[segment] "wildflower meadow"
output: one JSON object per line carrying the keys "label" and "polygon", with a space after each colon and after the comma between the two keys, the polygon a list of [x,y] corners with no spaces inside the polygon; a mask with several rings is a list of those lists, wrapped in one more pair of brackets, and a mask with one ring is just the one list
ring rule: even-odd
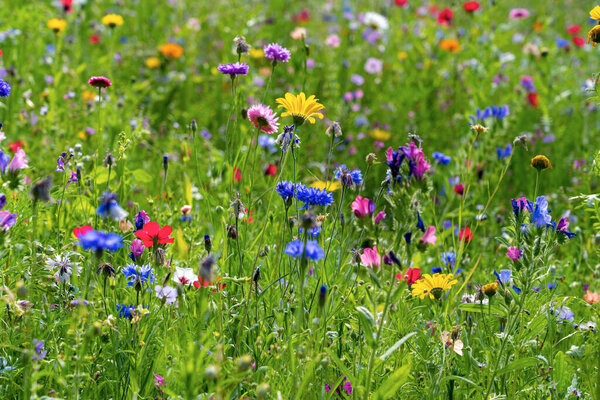
{"label": "wildflower meadow", "polygon": [[600,400],[600,116],[600,6],[590,1],[245,0],[217,1],[169,0],[4,0],[0,24],[0,399],[15,399],[572,399]]}

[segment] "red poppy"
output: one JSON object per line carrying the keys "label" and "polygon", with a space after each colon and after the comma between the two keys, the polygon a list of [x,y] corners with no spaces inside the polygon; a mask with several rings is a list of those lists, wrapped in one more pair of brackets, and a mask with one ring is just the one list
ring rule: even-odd
{"label": "red poppy", "polygon": [[534,108],[538,106],[538,94],[536,93],[528,93],[527,95],[527,99],[531,106],[534,107]]}
{"label": "red poppy", "polygon": [[466,242],[465,243],[471,242],[470,241],[474,238],[474,234],[471,232],[470,227],[466,227],[460,230],[459,239]]}
{"label": "red poppy", "polygon": [[83,226],[74,228],[73,231],[73,235],[77,238],[94,229],[93,228],[92,226],[85,225]]}
{"label": "red poppy", "polygon": [[413,284],[417,281],[421,279],[421,269],[417,268],[409,268],[405,274],[404,275],[400,274],[396,274],[396,278],[400,280],[406,280],[408,285],[412,285]]}
{"label": "red poppy", "polygon": [[171,235],[172,229],[170,225],[166,225],[161,228],[159,224],[153,221],[144,224],[142,229],[135,232],[136,237],[143,241],[144,246],[147,248],[153,247],[154,245],[170,243],[174,243],[174,238],[169,238],[170,233]]}
{"label": "red poppy", "polygon": [[242,175],[238,167],[234,167],[234,178],[236,181],[240,181],[242,179]]}
{"label": "red poppy", "polygon": [[15,141],[17,142],[10,142],[8,145],[10,150],[14,153],[19,149],[23,147],[23,143],[19,140]]}
{"label": "red poppy", "polygon": [[574,44],[578,47],[583,47],[585,44],[585,40],[583,37],[575,36],[572,40]]}
{"label": "red poppy", "polygon": [[3,56],[3,52],[4,51],[0,50],[0,57]]}
{"label": "red poppy", "polygon": [[395,5],[400,7],[404,7],[407,3],[407,0],[395,0]]}
{"label": "red poppy", "polygon": [[461,197],[464,193],[464,185],[462,183],[458,183],[460,184],[455,185],[453,190],[457,195],[461,195]]}
{"label": "red poppy", "polygon": [[63,10],[67,13],[70,13],[72,10],[72,4],[73,0],[61,0],[62,6],[63,6]]}
{"label": "red poppy", "polygon": [[90,37],[90,43],[92,44],[96,44],[100,42],[100,36],[95,34]]}
{"label": "red poppy", "polygon": [[[200,289],[202,287],[209,287],[214,286],[214,284],[209,282],[198,276],[198,280],[194,282],[193,281],[193,285],[196,289]],[[227,285],[221,282],[220,283],[221,277],[217,276],[215,283],[217,283],[217,290],[220,291],[226,287]],[[216,290],[212,288],[212,292],[216,292]]]}
{"label": "red poppy", "polygon": [[575,24],[573,25],[568,26],[566,30],[568,34],[574,35],[578,34],[580,32],[581,28],[579,25]]}
{"label": "red poppy", "polygon": [[439,23],[447,26],[451,24],[453,17],[453,12],[451,9],[445,8],[447,9],[444,9],[438,14],[437,21]]}
{"label": "red poppy", "polygon": [[269,176],[276,177],[277,169],[277,167],[273,164],[269,163],[269,164],[265,170],[264,173],[265,176]]}
{"label": "red poppy", "polygon": [[311,19],[310,11],[307,9],[303,9],[298,13],[293,16],[293,21],[297,23],[305,23],[310,21]]}
{"label": "red poppy", "polygon": [[480,5],[481,4],[476,1],[468,1],[463,4],[465,11],[471,13],[479,9]]}

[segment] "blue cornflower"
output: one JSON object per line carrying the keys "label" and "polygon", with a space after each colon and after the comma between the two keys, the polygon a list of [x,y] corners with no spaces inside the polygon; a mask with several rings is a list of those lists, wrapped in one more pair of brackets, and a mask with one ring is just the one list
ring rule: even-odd
{"label": "blue cornflower", "polygon": [[304,258],[316,261],[325,257],[325,253],[319,245],[317,241],[306,241],[306,249],[304,249],[304,242],[297,240],[291,242],[287,245],[285,249],[285,253],[295,258],[301,258],[304,253]]}
{"label": "blue cornflower", "polygon": [[559,38],[556,39],[555,42],[558,48],[563,48],[569,45],[570,42],[567,40],[559,37]]}
{"label": "blue cornflower", "polygon": [[284,132],[279,135],[276,140],[276,143],[282,147],[282,151],[286,152],[292,144],[295,148],[299,147],[300,142],[300,138],[294,133],[294,125],[289,126],[284,126]]}
{"label": "blue cornflower", "polygon": [[442,268],[440,267],[432,267],[431,269],[431,273],[433,274],[440,273],[442,272]]}
{"label": "blue cornflower", "polygon": [[276,142],[276,141],[272,136],[265,134],[258,136],[258,145],[271,153],[273,153],[277,152],[277,150],[275,146]]}
{"label": "blue cornflower", "polygon": [[122,318],[132,318],[133,316],[133,312],[135,308],[133,305],[126,306],[125,304],[118,304],[116,307],[118,313],[119,311],[119,316]]}
{"label": "blue cornflower", "polygon": [[510,270],[500,270],[500,274],[495,270],[494,269],[494,274],[497,278],[502,284],[503,286],[507,285],[505,284],[510,281],[512,275],[512,271]]}
{"label": "blue cornflower", "polygon": [[532,222],[539,228],[541,228],[550,225],[552,221],[550,214],[549,216],[550,211],[548,208],[548,203],[544,196],[539,196],[536,200],[535,206],[532,215]]}
{"label": "blue cornflower", "polygon": [[44,359],[47,353],[45,349],[44,348],[44,342],[40,340],[35,339],[31,342],[34,344],[35,348],[35,352],[34,359],[39,360]]}
{"label": "blue cornflower", "polygon": [[498,147],[496,148],[497,154],[497,158],[499,159],[503,159],[510,156],[512,153],[512,144],[508,143],[505,149],[500,148],[502,147]]}
{"label": "blue cornflower", "polygon": [[124,209],[119,206],[117,199],[117,195],[106,190],[100,200],[100,204],[95,213],[105,218],[109,216],[117,221],[122,220],[127,217],[128,213]]}
{"label": "blue cornflower", "polygon": [[10,95],[11,91],[11,87],[9,83],[0,78],[0,97],[7,97]]}
{"label": "blue cornflower", "polygon": [[276,185],[276,190],[280,197],[285,201],[293,197],[295,188],[295,184],[291,182],[287,181],[281,181]]}
{"label": "blue cornflower", "polygon": [[559,322],[573,322],[574,318],[574,313],[566,306],[558,306],[556,310],[558,323]]}
{"label": "blue cornflower", "polygon": [[10,156],[6,154],[1,150],[0,151],[0,172],[5,173],[8,166],[10,162],[11,158]]}
{"label": "blue cornflower", "polygon": [[334,170],[335,178],[339,180],[342,186],[349,187],[355,187],[360,186],[363,181],[362,173],[359,169],[349,170],[344,163]]}
{"label": "blue cornflower", "polygon": [[85,250],[90,249],[95,251],[100,252],[104,250],[116,251],[122,247],[123,248],[122,237],[116,234],[102,231],[91,230],[87,232],[83,235],[79,236],[79,241],[78,245],[82,246]]}
{"label": "blue cornflower", "polygon": [[302,184],[296,184],[296,196],[297,200],[304,202],[306,206],[318,206],[316,205],[327,206],[333,204],[333,197],[331,193],[324,189],[319,189],[312,187],[307,187]]}
{"label": "blue cornflower", "polygon": [[155,277],[151,266],[147,265],[141,266],[138,271],[138,267],[134,264],[128,264],[122,271],[125,276],[129,281],[127,285],[130,287],[133,287],[139,285],[141,289],[141,287],[144,283],[148,284],[154,282]]}
{"label": "blue cornflower", "polygon": [[417,210],[417,223],[416,227],[422,231],[423,232],[425,232],[425,226],[423,220],[422,220],[419,212]]}
{"label": "blue cornflower", "polygon": [[445,166],[449,164],[451,161],[451,157],[437,151],[432,153],[433,158],[440,164]]}
{"label": "blue cornflower", "polygon": [[489,118],[493,118],[501,120],[507,117],[510,113],[508,105],[504,105],[502,106],[489,106],[482,110],[477,108],[475,116],[471,115],[469,117],[472,124],[476,124],[479,121],[483,121]]}
{"label": "blue cornflower", "polygon": [[456,253],[452,251],[448,252],[444,252],[441,254],[441,258],[445,265],[449,266],[453,266],[456,262]]}
{"label": "blue cornflower", "polygon": [[548,282],[547,287],[549,290],[553,290],[557,285],[556,283],[549,283]]}
{"label": "blue cornflower", "polygon": [[[308,231],[309,236],[312,238],[316,238],[320,235],[321,229],[319,226],[315,226]],[[302,234],[304,230],[303,228],[300,228],[299,233]]]}

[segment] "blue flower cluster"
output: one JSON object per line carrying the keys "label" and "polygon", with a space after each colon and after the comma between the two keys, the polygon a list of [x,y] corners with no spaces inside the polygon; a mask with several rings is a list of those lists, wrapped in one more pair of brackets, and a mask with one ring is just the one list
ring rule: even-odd
{"label": "blue flower cluster", "polygon": [[483,121],[489,118],[493,118],[496,119],[501,120],[507,117],[510,113],[508,105],[498,106],[492,106],[494,105],[486,107],[484,110],[477,109],[476,116],[470,115],[469,117],[473,125],[475,123]]}
{"label": "blue flower cluster", "polygon": [[135,307],[131,305],[127,306],[124,304],[118,304],[116,307],[118,313],[119,311],[119,316],[122,318],[132,318]]}
{"label": "blue flower cluster", "polygon": [[0,78],[0,97],[7,97],[10,95],[11,91],[11,87],[9,83]]}
{"label": "blue flower cluster", "polygon": [[437,151],[432,153],[433,158],[440,164],[445,166],[450,164],[449,163],[451,162],[451,157]]}
{"label": "blue flower cluster", "polygon": [[512,153],[513,147],[512,149],[512,144],[509,143],[504,149],[500,147],[498,147],[496,148],[497,154],[497,158],[499,159],[503,159],[509,157]]}
{"label": "blue flower cluster", "polygon": [[146,284],[153,283],[155,278],[154,273],[151,266],[147,265],[141,266],[139,270],[135,264],[128,264],[122,271],[128,281],[129,281],[127,285],[130,287],[134,287],[137,283],[142,284]]}
{"label": "blue flower cluster", "polygon": [[312,187],[308,187],[302,184],[297,184],[296,195],[298,200],[304,202],[306,206],[330,206],[333,202],[333,197],[331,193],[324,189],[319,189]]}
{"label": "blue flower cluster", "polygon": [[362,173],[359,169],[349,170],[344,163],[334,170],[334,174],[335,178],[339,180],[343,187],[356,187],[360,185],[363,181]]}
{"label": "blue flower cluster", "polygon": [[285,201],[293,197],[294,193],[295,187],[294,183],[287,181],[281,181],[276,185],[276,190],[280,197]]}
{"label": "blue flower cluster", "polygon": [[295,258],[301,258],[304,253],[304,258],[311,260],[316,261],[325,257],[325,253],[324,252],[316,240],[306,242],[306,248],[304,248],[304,242],[297,240],[291,242],[286,246],[285,253]]}
{"label": "blue flower cluster", "polygon": [[96,251],[110,250],[114,252],[123,247],[122,237],[116,234],[102,231],[91,230],[84,234],[79,237],[79,242],[78,244],[87,250],[90,249]]}

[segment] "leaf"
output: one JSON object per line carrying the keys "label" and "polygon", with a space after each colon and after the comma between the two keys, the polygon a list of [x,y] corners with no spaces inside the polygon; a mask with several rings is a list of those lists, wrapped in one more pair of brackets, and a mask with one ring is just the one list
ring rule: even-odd
{"label": "leaf", "polygon": [[408,379],[410,375],[411,368],[411,364],[408,363],[392,373],[386,379],[381,385],[373,397],[377,399],[384,399],[397,398],[396,393],[399,389]]}
{"label": "leaf", "polygon": [[395,351],[412,336],[416,335],[417,332],[411,332],[403,337],[399,340],[392,346],[381,356],[380,357],[381,360],[385,360]]}
{"label": "leaf", "polygon": [[373,328],[375,325],[375,321],[373,316],[369,310],[361,306],[359,306],[356,308],[358,312],[359,310],[358,317],[361,327],[365,333],[365,337],[367,341],[372,348],[376,348],[376,342],[373,333]]}
{"label": "leaf", "polygon": [[501,306],[497,304],[487,305],[483,305],[471,303],[464,303],[459,306],[459,310],[472,313],[485,313],[483,314],[491,313],[503,316],[505,316],[507,313],[506,309]]}
{"label": "leaf", "polygon": [[497,377],[508,372],[519,370],[536,365],[543,360],[537,357],[526,357],[514,361],[510,363],[506,366],[497,372]]}
{"label": "leaf", "polygon": [[191,206],[192,204],[192,186],[189,178],[186,173],[184,176],[185,188],[184,186],[185,194],[185,198],[187,202],[187,204]]}
{"label": "leaf", "polygon": [[188,249],[188,245],[184,238],[183,231],[180,226],[178,227],[176,236],[175,241],[175,246],[177,250],[180,259],[183,259],[187,257]]}
{"label": "leaf", "polygon": [[136,182],[141,183],[149,184],[153,181],[153,177],[144,170],[142,169],[137,169],[132,172],[132,175]]}

